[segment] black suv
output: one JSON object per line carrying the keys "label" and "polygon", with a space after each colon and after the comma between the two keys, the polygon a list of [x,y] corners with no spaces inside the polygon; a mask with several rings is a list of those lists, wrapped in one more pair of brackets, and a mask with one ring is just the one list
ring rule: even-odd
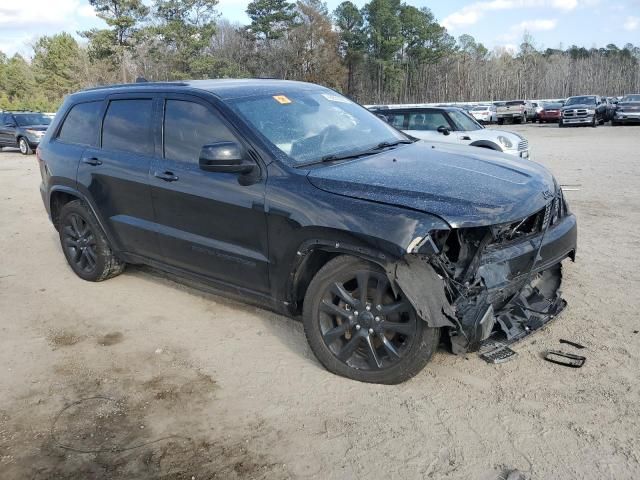
{"label": "black suv", "polygon": [[3,147],[18,147],[23,155],[31,154],[36,149],[51,122],[51,115],[38,112],[14,111],[0,111],[0,149]]}
{"label": "black suv", "polygon": [[552,175],[540,164],[491,151],[415,141],[354,102],[329,89],[312,84],[274,80],[207,80],[176,83],[142,83],[87,90],[68,96],[37,151],[42,179],[41,194],[71,268],[84,280],[101,281],[122,273],[126,263],[146,264],[189,279],[201,281],[224,293],[302,319],[310,347],[328,370],[363,382],[398,383],[418,373],[425,365],[441,340],[456,353],[478,350],[496,338],[508,344],[545,324],[566,306],[559,294],[561,260],[575,255],[577,226]]}

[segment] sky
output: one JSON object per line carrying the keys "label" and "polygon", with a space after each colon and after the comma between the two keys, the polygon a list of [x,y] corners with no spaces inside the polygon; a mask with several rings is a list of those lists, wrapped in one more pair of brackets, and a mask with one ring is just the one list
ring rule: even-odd
{"label": "sky", "polygon": [[[612,43],[622,46],[627,43],[640,44],[640,0],[482,0],[478,1],[460,0],[403,0],[412,6],[430,8],[439,22],[456,38],[463,34],[470,34],[489,48],[500,47],[516,49],[525,31],[531,33],[538,48],[549,48],[566,47],[574,44],[586,47],[600,47]],[[40,35],[49,35],[64,31],[74,33],[96,27],[103,28],[105,24],[96,17],[87,0],[0,0],[0,51],[12,56],[16,52],[28,57],[32,54],[31,46]],[[222,16],[232,21],[245,24],[249,21],[244,11],[250,0],[219,0],[218,10]],[[331,12],[342,0],[327,0],[328,7]],[[354,0],[358,6],[364,5],[367,0]]]}

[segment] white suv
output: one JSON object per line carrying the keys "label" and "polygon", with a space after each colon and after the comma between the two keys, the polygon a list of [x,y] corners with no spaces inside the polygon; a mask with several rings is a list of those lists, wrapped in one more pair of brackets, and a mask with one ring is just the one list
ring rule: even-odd
{"label": "white suv", "polygon": [[416,138],[424,140],[459,144],[492,149],[524,158],[529,158],[528,140],[516,133],[484,127],[462,109],[455,107],[432,107],[401,105],[390,105],[386,106],[368,106],[370,110],[383,117],[393,126]]}

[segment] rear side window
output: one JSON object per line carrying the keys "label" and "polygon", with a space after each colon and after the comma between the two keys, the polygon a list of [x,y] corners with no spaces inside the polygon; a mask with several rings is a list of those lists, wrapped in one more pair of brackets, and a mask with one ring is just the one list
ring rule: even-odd
{"label": "rear side window", "polygon": [[146,155],[152,155],[154,151],[152,132],[153,105],[151,99],[129,99],[124,100],[112,100],[109,104],[103,124],[102,135],[102,149],[116,150]]}
{"label": "rear side window", "polygon": [[198,165],[201,148],[205,145],[223,141],[238,141],[230,130],[225,126],[217,115],[203,105],[191,101],[175,100],[166,100],[164,119],[164,155],[167,160]]}
{"label": "rear side window", "polygon": [[394,127],[401,130],[404,129],[405,117],[405,113],[382,113],[386,118],[388,123]]}
{"label": "rear side window", "polygon": [[102,101],[90,102],[77,104],[72,107],[65,119],[57,138],[61,141],[66,143],[90,146],[95,146],[98,133],[99,117]]}

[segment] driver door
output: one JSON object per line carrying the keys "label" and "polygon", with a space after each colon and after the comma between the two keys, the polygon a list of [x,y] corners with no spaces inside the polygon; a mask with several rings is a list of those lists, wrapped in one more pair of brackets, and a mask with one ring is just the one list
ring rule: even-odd
{"label": "driver door", "polygon": [[209,172],[199,168],[199,159],[202,146],[218,142],[232,142],[246,146],[242,139],[211,104],[199,98],[187,95],[167,94],[161,100],[158,134],[162,138],[151,171],[152,197],[161,245],[166,263],[176,268],[217,280],[223,283],[262,292],[268,292],[268,252],[266,218],[264,207],[265,185],[266,179],[264,174],[249,184],[242,182],[237,173]]}

